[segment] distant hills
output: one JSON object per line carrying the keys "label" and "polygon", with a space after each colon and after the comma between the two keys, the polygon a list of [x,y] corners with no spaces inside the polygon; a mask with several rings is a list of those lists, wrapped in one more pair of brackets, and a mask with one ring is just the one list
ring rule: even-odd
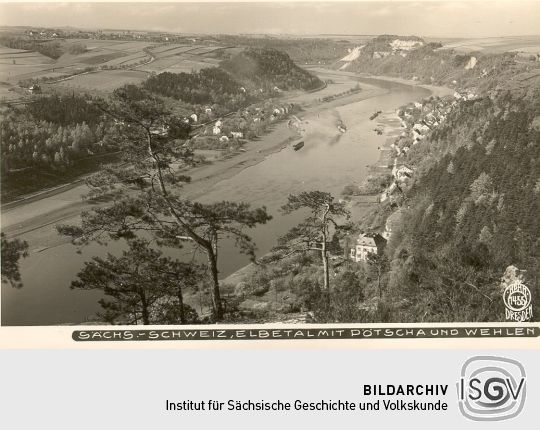
{"label": "distant hills", "polygon": [[392,35],[383,35],[375,38],[361,46],[356,47],[347,55],[334,64],[335,68],[348,71],[391,76],[416,80],[421,83],[443,85],[457,88],[464,87],[474,87],[479,90],[488,90],[510,86],[519,86],[519,80],[530,79],[540,71],[540,56],[531,48],[524,52],[487,53],[480,50],[462,53],[436,42],[428,42],[416,36],[405,37]]}

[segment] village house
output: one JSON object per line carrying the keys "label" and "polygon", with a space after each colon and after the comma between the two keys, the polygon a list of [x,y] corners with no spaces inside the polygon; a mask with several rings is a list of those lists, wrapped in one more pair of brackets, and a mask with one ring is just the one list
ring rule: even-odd
{"label": "village house", "polygon": [[36,94],[41,93],[41,87],[39,85],[35,84],[29,87],[28,90],[31,94]]}
{"label": "village house", "polygon": [[422,134],[426,133],[430,131],[430,129],[427,125],[420,123],[418,123],[413,126],[413,127],[416,131]]}
{"label": "village house", "polygon": [[352,261],[358,262],[367,261],[369,254],[381,254],[387,241],[379,234],[366,234],[360,233],[357,239],[355,246],[350,249],[350,257]]}
{"label": "village house", "polygon": [[396,163],[395,162],[392,172],[392,174],[397,181],[403,182],[412,177],[413,170],[404,165],[397,167]]}
{"label": "village house", "polygon": [[419,141],[423,139],[425,134],[430,131],[430,129],[427,125],[418,123],[413,125],[412,133],[413,135],[413,139],[415,142]]}
{"label": "village house", "polygon": [[217,126],[214,126],[213,129],[213,135],[217,135],[221,134],[221,128]]}
{"label": "village house", "polygon": [[230,134],[232,138],[234,138],[238,139],[243,138],[243,133],[241,132],[231,132]]}
{"label": "village house", "polygon": [[398,186],[397,182],[393,182],[389,187],[382,192],[380,198],[380,202],[384,202],[398,192],[401,193],[403,192],[399,185]]}
{"label": "village house", "polygon": [[197,114],[194,113],[190,115],[191,120],[195,123],[197,123],[198,119],[198,118]]}

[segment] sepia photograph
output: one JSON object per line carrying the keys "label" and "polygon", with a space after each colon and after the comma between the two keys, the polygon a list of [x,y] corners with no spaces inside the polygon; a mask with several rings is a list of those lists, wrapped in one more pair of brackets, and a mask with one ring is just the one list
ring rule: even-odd
{"label": "sepia photograph", "polygon": [[540,2],[534,1],[430,1],[258,2],[0,2],[1,290],[1,326],[286,325],[452,323],[521,323],[538,321],[540,310]]}

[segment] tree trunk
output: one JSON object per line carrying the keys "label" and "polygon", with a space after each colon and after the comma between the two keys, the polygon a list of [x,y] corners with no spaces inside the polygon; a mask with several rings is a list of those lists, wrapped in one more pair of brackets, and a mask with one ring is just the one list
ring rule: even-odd
{"label": "tree trunk", "polygon": [[210,293],[211,291],[211,296],[213,312],[214,317],[216,321],[220,321],[223,317],[223,310],[220,295],[220,290],[219,285],[218,274],[217,259],[214,251],[212,247],[208,249],[207,247],[206,252],[208,257],[208,261],[211,273],[211,279],[212,283]]}
{"label": "tree trunk", "polygon": [[[213,314],[216,321],[223,319],[223,310],[220,295],[217,262],[217,248],[212,241],[207,241],[193,231],[189,226],[176,211],[173,205],[169,199],[169,195],[163,177],[159,158],[154,152],[152,146],[152,136],[149,128],[147,128],[148,152],[156,164],[156,168],[158,176],[158,181],[164,198],[173,216],[181,227],[185,229],[186,233],[190,238],[204,249],[207,254],[209,264],[212,278],[211,296],[212,302]],[[217,243],[217,236],[214,242]]]}
{"label": "tree trunk", "polygon": [[143,323],[144,325],[148,325],[150,324],[149,317],[148,305],[147,301],[146,296],[143,290],[141,290],[139,294],[140,294],[141,302],[142,313]]}
{"label": "tree trunk", "polygon": [[321,232],[322,234],[321,253],[323,265],[324,275],[324,288],[327,293],[329,298],[330,291],[329,276],[328,260],[327,245],[327,222],[328,224],[327,216],[330,208],[328,204],[322,218],[322,228]]}
{"label": "tree trunk", "polygon": [[326,243],[324,240],[322,243],[321,255],[323,264],[324,278],[324,287],[325,291],[329,292],[330,291],[329,280],[329,276],[328,257],[326,247]]}
{"label": "tree trunk", "polygon": [[382,270],[378,269],[377,286],[378,284],[379,299],[382,299],[382,291],[380,282],[381,276],[381,271]]}
{"label": "tree trunk", "polygon": [[180,322],[181,324],[185,324],[186,322],[183,298],[182,289],[180,285],[177,290],[177,296],[179,303],[179,312]]}

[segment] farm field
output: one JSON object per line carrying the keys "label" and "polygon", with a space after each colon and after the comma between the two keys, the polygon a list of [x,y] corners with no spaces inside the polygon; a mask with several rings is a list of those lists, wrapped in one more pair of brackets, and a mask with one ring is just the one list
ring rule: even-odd
{"label": "farm field", "polygon": [[25,76],[33,76],[36,74],[41,74],[43,70],[50,69],[55,61],[39,53],[30,51],[0,47],[0,99],[9,100],[17,100],[24,92],[21,88],[16,85],[18,81],[25,78]]}
{"label": "farm field", "polygon": [[[58,82],[42,82],[43,89],[66,91],[107,93],[125,84],[142,82],[150,73],[158,73],[166,71],[175,73],[197,71],[203,68],[219,65],[215,53],[221,50],[240,50],[240,48],[194,44],[160,44],[144,41],[94,40],[88,39],[71,39],[59,41],[68,49],[57,61],[35,52],[0,47],[0,98],[15,99],[28,94],[24,87],[30,80],[45,78],[58,78]],[[69,46],[82,45],[86,47],[86,51],[79,54],[69,53]],[[68,77],[90,68],[94,68],[95,72]]]}
{"label": "farm field", "polygon": [[172,44],[170,45],[166,45],[159,47],[153,48],[151,49],[152,53],[158,57],[164,57],[184,53],[198,48],[198,46],[190,45],[184,45]]}
{"label": "farm field", "polygon": [[519,37],[494,37],[467,39],[458,40],[445,43],[443,48],[451,48],[457,51],[466,52],[480,51],[488,53],[500,53],[508,51],[522,51],[535,53],[540,51],[540,36],[521,36]]}
{"label": "farm field", "polygon": [[179,73],[189,73],[193,71],[197,72],[204,68],[211,67],[215,65],[209,62],[199,62],[186,60],[180,62],[165,69],[161,70],[162,72]]}
{"label": "farm field", "polygon": [[16,70],[18,66],[40,66],[45,65],[47,66],[54,63],[54,60],[39,53],[30,51],[0,47],[0,65],[14,66],[13,69]]}
{"label": "farm field", "polygon": [[533,54],[540,53],[540,42],[539,44],[531,46],[527,46],[517,49],[512,50],[515,51]]}
{"label": "farm field", "polygon": [[148,57],[148,55],[143,52],[137,52],[137,53],[126,55],[119,56],[118,58],[112,59],[103,63],[103,65],[112,66],[120,66],[120,65],[135,61]]}
{"label": "farm field", "polygon": [[115,89],[126,84],[136,84],[141,82],[149,76],[144,72],[133,70],[105,70],[102,71],[74,76],[68,79],[51,85],[58,89],[71,91],[72,90],[79,92],[106,93],[112,92]]}
{"label": "farm field", "polygon": [[159,58],[148,64],[137,68],[139,70],[143,70],[149,72],[161,73],[167,71],[167,72],[178,73],[184,72],[188,73],[193,70],[197,71],[203,68],[218,66],[219,62],[218,60],[206,58],[200,56],[184,54],[170,57]]}

